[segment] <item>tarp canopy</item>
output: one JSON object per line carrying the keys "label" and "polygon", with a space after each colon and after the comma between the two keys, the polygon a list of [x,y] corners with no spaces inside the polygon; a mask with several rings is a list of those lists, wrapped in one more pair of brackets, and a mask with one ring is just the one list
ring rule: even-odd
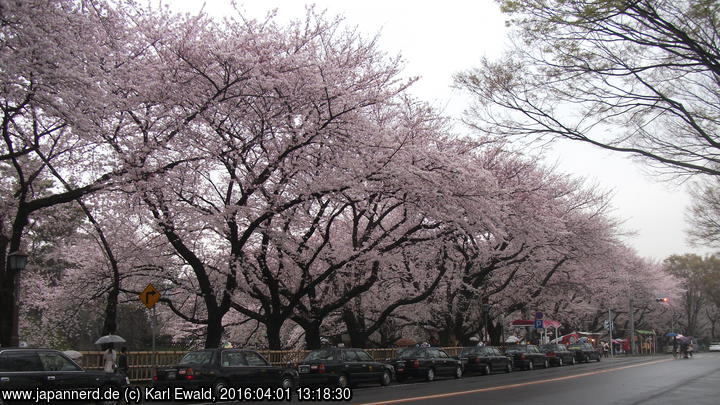
{"label": "tarp canopy", "polygon": [[[534,320],[513,320],[511,324],[513,326],[522,326],[533,327],[534,325]],[[561,323],[557,321],[551,320],[543,320],[543,326],[546,328],[559,328],[561,325]]]}

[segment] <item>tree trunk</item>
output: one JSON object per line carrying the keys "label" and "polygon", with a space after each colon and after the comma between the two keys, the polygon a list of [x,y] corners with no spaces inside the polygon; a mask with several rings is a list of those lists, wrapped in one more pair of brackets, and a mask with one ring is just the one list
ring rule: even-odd
{"label": "tree trunk", "polygon": [[440,345],[445,346],[455,346],[456,344],[455,337],[454,333],[448,330],[447,330],[442,329],[439,333],[439,337]]}
{"label": "tree trunk", "polygon": [[[19,342],[19,309],[17,303],[20,301],[19,292],[16,288],[18,281],[19,273],[15,270],[10,270],[7,259],[7,254],[20,250],[22,235],[24,229],[28,222],[29,212],[26,208],[25,204],[21,201],[17,211],[15,219],[12,226],[10,239],[3,237],[0,246],[0,253],[3,257],[2,275],[0,278],[0,304],[2,304],[0,312],[0,347],[18,346]],[[0,227],[0,231],[4,230]]]}
{"label": "tree trunk", "polygon": [[208,322],[206,339],[205,344],[205,348],[219,348],[222,340],[224,329],[222,325],[222,319],[224,314],[220,314],[218,310],[212,310],[208,312]]}
{"label": "tree trunk", "polygon": [[359,348],[363,348],[367,347],[368,336],[357,317],[353,311],[349,309],[345,309],[342,316],[347,328],[348,333],[350,337],[352,347]]}
{"label": "tree trunk", "polygon": [[464,317],[458,313],[455,317],[455,321],[452,329],[452,333],[454,337],[456,342],[460,342],[462,344],[468,344],[468,337],[465,335],[463,325]]}
{"label": "tree trunk", "polygon": [[302,326],[305,332],[306,345],[306,349],[311,350],[319,349],[321,347],[321,343],[320,322],[312,320],[303,324]]}
{"label": "tree trunk", "polygon": [[489,318],[489,331],[491,342],[490,344],[494,346],[499,346],[503,344],[502,339],[502,330],[503,326],[499,323],[494,323]]}
{"label": "tree trunk", "polygon": [[109,292],[105,310],[105,317],[103,325],[102,334],[104,335],[115,334],[117,331],[117,311],[119,291],[115,286]]}
{"label": "tree trunk", "polygon": [[266,327],[268,346],[270,350],[282,350],[283,348],[281,337],[281,329],[283,324],[283,320],[271,319],[265,324]]}

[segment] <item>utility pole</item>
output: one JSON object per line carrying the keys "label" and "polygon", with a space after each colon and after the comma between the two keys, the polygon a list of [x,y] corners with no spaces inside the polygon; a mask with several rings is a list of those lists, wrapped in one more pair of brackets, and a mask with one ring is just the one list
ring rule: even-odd
{"label": "utility pole", "polygon": [[613,329],[612,310],[608,308],[608,324],[609,344],[610,358],[613,358]]}
{"label": "utility pole", "polygon": [[630,324],[629,322],[630,334],[630,344],[631,354],[636,354],[635,345],[635,338],[634,340],[635,335],[634,314],[634,307],[632,298],[630,298],[629,301],[629,318]]}

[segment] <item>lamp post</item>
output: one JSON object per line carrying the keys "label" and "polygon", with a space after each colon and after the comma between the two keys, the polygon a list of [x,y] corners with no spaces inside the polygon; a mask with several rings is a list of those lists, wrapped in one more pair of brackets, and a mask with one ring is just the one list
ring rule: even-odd
{"label": "lamp post", "polygon": [[28,256],[20,251],[15,251],[7,255],[7,264],[9,272],[13,275],[12,298],[13,305],[12,312],[12,320],[10,342],[11,346],[19,346],[19,284],[20,272],[26,267]]}

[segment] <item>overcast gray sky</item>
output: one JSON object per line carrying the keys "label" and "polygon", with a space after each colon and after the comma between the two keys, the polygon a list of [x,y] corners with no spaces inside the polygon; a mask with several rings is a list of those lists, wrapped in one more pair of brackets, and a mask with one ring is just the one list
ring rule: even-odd
{"label": "overcast gray sky", "polygon": [[[453,74],[477,65],[481,56],[498,57],[507,44],[504,18],[494,0],[445,0],[441,1],[379,0],[319,0],[315,1],[293,0],[238,0],[238,7],[250,17],[262,18],[271,10],[277,8],[281,20],[304,16],[305,4],[316,4],[317,10],[326,10],[332,15],[343,15],[349,24],[358,26],[368,36],[380,33],[380,47],[392,55],[401,54],[406,63],[406,75],[422,78],[412,89],[415,95],[438,107],[451,117],[459,118],[469,101],[464,95],[451,89]],[[689,199],[683,186],[659,181],[647,170],[623,157],[585,145],[575,144],[566,141],[558,145],[545,155],[548,164],[557,162],[558,170],[587,178],[602,188],[614,191],[613,203],[615,216],[624,221],[624,228],[636,234],[625,239],[627,244],[637,250],[641,256],[661,260],[670,255],[691,252],[703,254],[711,250],[691,247],[686,243],[684,216]],[[204,6],[205,11],[216,16],[226,15],[232,10],[229,0],[209,0]],[[198,12],[204,5],[199,0],[165,0],[176,11]]]}

